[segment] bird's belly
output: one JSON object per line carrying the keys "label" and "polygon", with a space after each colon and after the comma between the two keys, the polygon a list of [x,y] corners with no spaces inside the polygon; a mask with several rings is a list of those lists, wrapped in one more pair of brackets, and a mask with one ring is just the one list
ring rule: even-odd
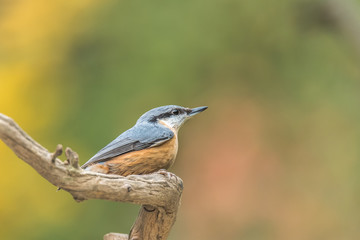
{"label": "bird's belly", "polygon": [[137,151],[132,152],[118,156],[109,161],[109,163],[114,162],[121,162],[125,161],[136,162],[146,162],[153,165],[159,166],[162,168],[169,168],[173,163],[176,157],[178,146],[176,137],[173,137],[172,139],[158,146]]}
{"label": "bird's belly", "polygon": [[168,169],[174,162],[177,154],[178,148],[178,141],[175,135],[172,139],[158,146],[145,149],[137,151],[127,153],[113,158],[103,163],[101,167],[103,170],[104,166],[107,170],[108,169],[107,173],[117,174],[125,176],[133,174],[144,174],[151,173],[157,171],[161,169]]}

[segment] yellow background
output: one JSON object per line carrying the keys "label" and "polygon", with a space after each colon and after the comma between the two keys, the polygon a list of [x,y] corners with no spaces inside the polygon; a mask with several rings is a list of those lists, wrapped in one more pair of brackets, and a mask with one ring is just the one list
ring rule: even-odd
{"label": "yellow background", "polygon": [[[1,1],[0,14],[0,112],[12,117],[25,131],[52,152],[58,143],[69,146],[79,153],[82,164],[100,149],[122,132],[131,127],[142,113],[154,107],[171,104],[193,107],[208,105],[209,109],[187,123],[180,132],[180,146],[178,156],[172,171],[183,179],[185,188],[178,217],[169,239],[234,239],[251,240],[360,239],[360,151],[360,113],[359,109],[360,49],[355,37],[356,26],[345,30],[339,22],[352,14],[333,18],[322,5],[325,1],[277,0],[241,1],[236,0],[152,1],[68,1]],[[128,232],[137,215],[139,206],[92,200],[78,204],[64,191],[58,191],[13,153],[0,141],[0,239],[101,239],[106,232]],[[352,6],[350,13],[360,13],[360,2],[338,1],[340,7]]]}

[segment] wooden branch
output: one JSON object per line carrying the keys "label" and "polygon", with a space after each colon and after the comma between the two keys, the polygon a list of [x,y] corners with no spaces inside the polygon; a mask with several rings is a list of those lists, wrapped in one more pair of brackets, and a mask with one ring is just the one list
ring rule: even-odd
{"label": "wooden branch", "polygon": [[164,171],[155,173],[148,175],[134,175],[126,177],[96,173],[82,170],[78,164],[78,155],[68,147],[65,152],[68,160],[63,162],[57,158],[62,152],[62,146],[58,145],[54,153],[51,153],[35,141],[29,136],[10,118],[0,113],[0,139],[13,150],[16,155],[31,166],[43,177],[56,186],[70,193],[76,201],[81,201],[89,199],[101,199],[138,204],[142,205],[139,215],[130,232],[129,236],[125,234],[111,233],[105,235],[104,240],[115,240],[128,239],[137,240],[166,239],[175,220],[183,188],[182,180],[173,174],[164,174]]}

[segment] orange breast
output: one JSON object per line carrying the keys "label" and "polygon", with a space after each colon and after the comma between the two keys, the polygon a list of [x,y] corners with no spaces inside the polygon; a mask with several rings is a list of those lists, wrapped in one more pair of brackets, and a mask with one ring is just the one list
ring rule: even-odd
{"label": "orange breast", "polygon": [[128,153],[115,157],[101,164],[102,166],[95,166],[100,164],[95,164],[94,166],[90,166],[88,170],[95,171],[99,170],[103,173],[117,174],[125,176],[135,174],[142,174],[151,173],[157,171],[161,169],[167,169],[173,164],[177,154],[178,146],[178,142],[176,134],[172,139],[158,146]]}

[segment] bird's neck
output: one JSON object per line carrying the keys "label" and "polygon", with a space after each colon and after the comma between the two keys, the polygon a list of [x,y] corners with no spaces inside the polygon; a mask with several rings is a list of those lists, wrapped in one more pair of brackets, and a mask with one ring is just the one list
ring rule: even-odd
{"label": "bird's neck", "polygon": [[161,120],[158,120],[158,122],[171,130],[177,135],[179,128],[175,127],[172,126],[165,121]]}

